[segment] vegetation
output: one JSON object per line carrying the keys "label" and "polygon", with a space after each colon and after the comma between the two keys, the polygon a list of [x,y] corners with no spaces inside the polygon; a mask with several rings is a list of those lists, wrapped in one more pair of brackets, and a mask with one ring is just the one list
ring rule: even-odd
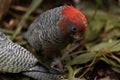
{"label": "vegetation", "polygon": [[[74,43],[67,45],[66,49],[62,50],[61,58],[62,64],[63,62],[65,72],[62,80],[120,80],[120,7],[120,0],[31,0],[0,0],[0,31],[3,32],[15,42],[26,48],[32,52],[34,54],[36,53],[35,52],[33,48],[27,43],[27,41],[23,39],[22,34],[22,33],[26,31],[33,20],[41,13],[49,9],[62,5],[66,4],[75,6],[79,9],[82,10],[87,17],[88,21],[88,27],[83,39],[77,40],[76,39]],[[31,80],[31,78],[29,78],[20,74],[2,74],[1,72],[0,76],[0,80]],[[40,60],[44,61],[44,58],[40,58]]]}

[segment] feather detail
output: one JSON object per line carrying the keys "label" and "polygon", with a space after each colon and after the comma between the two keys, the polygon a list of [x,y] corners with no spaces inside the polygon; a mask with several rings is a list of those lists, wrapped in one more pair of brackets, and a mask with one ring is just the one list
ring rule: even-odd
{"label": "feather detail", "polygon": [[83,13],[72,6],[69,6],[65,5],[61,11],[62,15],[65,17],[71,22],[79,28],[80,28],[83,33],[86,29],[87,23],[87,22],[86,18]]}

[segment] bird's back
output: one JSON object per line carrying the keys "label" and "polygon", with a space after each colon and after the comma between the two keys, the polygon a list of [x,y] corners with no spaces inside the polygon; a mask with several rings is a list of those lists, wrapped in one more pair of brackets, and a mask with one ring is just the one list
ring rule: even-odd
{"label": "bird's back", "polygon": [[61,47],[62,46],[61,44],[65,42],[63,41],[60,32],[61,34],[61,32],[58,26],[58,22],[63,16],[61,14],[61,10],[63,7],[62,5],[61,7],[53,8],[55,9],[48,10],[36,18],[35,20],[30,26],[27,32],[25,37],[28,41],[35,49],[39,51],[40,50],[44,48],[50,49],[52,45],[52,47],[53,49],[59,47],[57,46]]}

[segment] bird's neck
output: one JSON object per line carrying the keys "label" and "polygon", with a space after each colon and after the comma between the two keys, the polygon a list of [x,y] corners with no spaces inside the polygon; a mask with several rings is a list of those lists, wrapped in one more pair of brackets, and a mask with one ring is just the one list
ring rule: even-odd
{"label": "bird's neck", "polygon": [[68,22],[67,19],[63,18],[58,22],[59,29],[60,27],[62,37],[66,38],[70,36],[70,32],[68,30],[68,26],[66,26]]}

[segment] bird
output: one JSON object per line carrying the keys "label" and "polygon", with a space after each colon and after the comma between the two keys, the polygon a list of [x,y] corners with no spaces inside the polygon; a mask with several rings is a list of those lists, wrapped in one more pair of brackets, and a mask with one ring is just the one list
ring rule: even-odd
{"label": "bird", "polygon": [[[48,57],[52,57],[53,59],[56,55],[60,54],[60,51],[65,48],[68,44],[73,42],[75,35],[79,35],[81,37],[80,35],[83,35],[86,30],[87,26],[87,20],[84,14],[80,11],[71,5],[62,5],[64,6],[57,7],[46,11],[39,15],[32,23],[28,28],[28,29],[24,34],[23,36],[36,51],[41,53]],[[55,61],[58,62],[60,61]]]}
{"label": "bird", "polygon": [[50,68],[47,67],[41,64],[40,61],[38,61],[36,57],[32,56],[34,55],[26,49],[21,46],[18,44],[13,42],[2,32],[0,32],[0,73],[13,73],[11,74],[19,73],[29,77],[33,78],[37,80],[61,80],[59,79],[61,75],[61,73],[60,72],[54,69]]}

